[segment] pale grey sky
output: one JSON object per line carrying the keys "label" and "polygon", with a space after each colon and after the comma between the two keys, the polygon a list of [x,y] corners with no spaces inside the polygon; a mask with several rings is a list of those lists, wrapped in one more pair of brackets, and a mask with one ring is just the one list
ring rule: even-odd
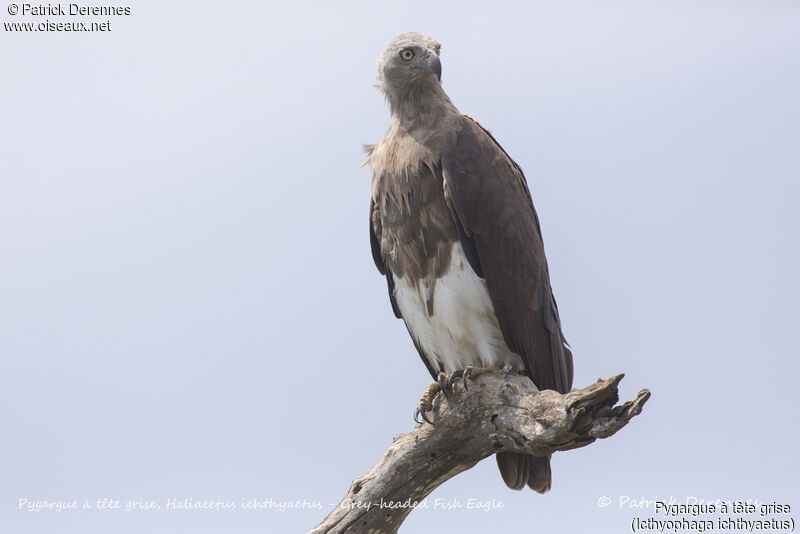
{"label": "pale grey sky", "polygon": [[[756,0],[720,2],[403,2],[287,3],[131,2],[131,16],[113,17],[111,33],[11,33],[0,34],[2,123],[0,141],[0,523],[5,533],[303,532],[315,525],[387,448],[393,435],[410,430],[416,401],[430,379],[403,326],[391,313],[383,280],[373,266],[366,234],[370,181],[360,144],[380,139],[389,121],[388,109],[375,88],[375,62],[388,40],[404,31],[422,31],[442,41],[443,85],[460,110],[483,122],[524,169],[539,213],[564,330],[574,349],[576,387],[624,371],[623,398],[647,386],[654,393],[642,416],[609,440],[553,457],[553,490],[545,496],[506,489],[491,458],[441,486],[407,521],[403,532],[622,532],[634,517],[655,513],[620,506],[620,499],[749,499],[800,506],[796,396],[800,208],[800,2]],[[163,510],[168,499],[251,500],[320,502],[320,510]],[[18,501],[103,499],[158,501],[161,511],[92,510],[27,512]],[[434,503],[493,499],[503,502],[501,511],[437,510]],[[2,7],[2,23],[42,19],[11,15]],[[606,509],[596,506],[603,495],[613,500]]]}

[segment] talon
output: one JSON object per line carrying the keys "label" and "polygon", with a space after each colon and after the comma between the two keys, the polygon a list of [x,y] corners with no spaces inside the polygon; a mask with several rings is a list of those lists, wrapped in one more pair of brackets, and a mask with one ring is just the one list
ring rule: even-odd
{"label": "talon", "polygon": [[414,419],[417,424],[421,424],[424,422],[419,419],[420,415],[423,421],[435,426],[435,425],[427,416],[427,411],[425,406],[419,405],[415,411],[414,415]]}
{"label": "talon", "polygon": [[510,364],[508,364],[505,368],[504,380],[507,379],[510,374],[513,370],[513,366]]}
{"label": "talon", "polygon": [[433,400],[438,392],[440,391],[441,387],[440,383],[437,381],[430,384],[423,395],[418,404],[414,414],[414,419],[416,423],[421,424],[420,417],[426,422],[432,425],[436,425],[427,416],[428,412],[433,410]]}
{"label": "talon", "polygon": [[423,408],[420,413],[422,418],[426,422],[432,425],[432,426],[436,426],[435,425],[427,416],[427,411]]}
{"label": "talon", "polygon": [[457,370],[452,373],[447,381],[447,389],[452,392],[453,391],[453,385],[457,379],[464,376],[464,370]]}
{"label": "talon", "polygon": [[473,374],[473,370],[474,370],[472,366],[467,366],[463,373],[463,380],[462,380],[465,391],[468,391],[468,387],[467,384],[468,378]]}
{"label": "talon", "polygon": [[440,372],[437,377],[437,381],[439,388],[443,393],[445,397],[449,399],[450,386],[449,383],[448,378],[446,374],[442,372]]}
{"label": "talon", "polygon": [[417,424],[422,424],[423,421],[420,421],[419,417],[421,416],[422,420],[430,424],[436,426],[427,416],[427,412],[433,408],[432,403],[430,403],[429,399],[426,399],[427,393],[426,391],[426,396],[423,396],[415,411],[414,415],[414,419]]}

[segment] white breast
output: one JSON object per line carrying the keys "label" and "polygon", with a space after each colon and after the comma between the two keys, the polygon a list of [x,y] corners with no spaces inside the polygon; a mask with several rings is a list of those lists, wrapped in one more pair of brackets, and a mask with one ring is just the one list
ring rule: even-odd
{"label": "white breast", "polygon": [[[411,334],[427,356],[434,370],[448,373],[471,366],[503,368],[509,366],[517,370],[524,369],[522,359],[507,347],[499,327],[485,281],[478,277],[469,264],[460,243],[456,242],[452,247],[450,267],[445,275],[435,280],[423,280],[418,283],[403,277],[395,277],[395,300]],[[432,293],[433,301],[433,313],[429,314],[426,304]]]}

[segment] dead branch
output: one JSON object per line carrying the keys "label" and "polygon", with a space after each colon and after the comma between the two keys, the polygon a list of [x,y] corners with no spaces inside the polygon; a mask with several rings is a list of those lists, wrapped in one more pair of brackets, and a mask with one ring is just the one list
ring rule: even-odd
{"label": "dead branch", "polygon": [[597,439],[611,436],[639,414],[651,393],[647,390],[640,391],[636,399],[617,406],[619,384],[622,374],[564,394],[548,390],[540,392],[528,378],[513,374],[485,373],[470,381],[468,392],[461,388],[448,400],[438,396],[432,414],[435,425],[419,424],[409,433],[396,436],[391,446],[378,463],[365,474],[354,480],[342,502],[310,533],[395,533],[416,504],[446,480],[472,467],[481,460],[498,451],[525,453],[541,456],[588,445]]}

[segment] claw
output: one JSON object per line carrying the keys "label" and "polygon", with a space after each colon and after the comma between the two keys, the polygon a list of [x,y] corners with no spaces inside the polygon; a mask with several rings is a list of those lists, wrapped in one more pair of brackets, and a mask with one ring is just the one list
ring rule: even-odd
{"label": "claw", "polygon": [[433,410],[433,401],[440,390],[445,397],[450,401],[450,394],[455,392],[454,385],[459,382],[463,385],[465,391],[468,391],[468,379],[473,379],[486,370],[479,367],[468,366],[464,369],[454,371],[449,377],[443,372],[439,372],[435,381],[430,384],[421,399],[414,413],[414,419],[417,424],[424,422],[434,425],[433,421],[426,415]]}
{"label": "claw", "polygon": [[449,399],[449,394],[451,390],[450,387],[451,385],[448,379],[447,375],[442,372],[440,372],[437,377],[437,381],[440,389],[443,393],[445,397]]}
{"label": "claw", "polygon": [[[414,415],[414,419],[415,423],[420,424],[422,424],[423,420],[425,420],[427,420],[425,416],[425,411],[423,407],[419,406],[415,409]],[[422,420],[420,420],[420,416],[422,416]]]}
{"label": "claw", "polygon": [[458,382],[460,377],[460,382],[463,386],[465,391],[468,391],[468,379],[474,376],[474,369],[472,366],[468,366],[462,370],[457,370],[452,373],[447,381],[447,391],[453,392],[453,385]]}
{"label": "claw", "polygon": [[448,390],[452,392],[453,391],[453,384],[460,378],[464,376],[464,370],[457,370],[452,373],[447,381],[446,385]]}
{"label": "claw", "polygon": [[441,388],[440,382],[438,381],[430,384],[423,395],[418,404],[414,414],[414,419],[416,423],[421,424],[419,417],[426,422],[432,425],[435,423],[428,418],[427,413],[433,409],[433,400],[438,392]]}
{"label": "claw", "polygon": [[505,369],[504,380],[508,378],[513,369],[513,365],[509,364],[505,366]]}
{"label": "claw", "polygon": [[424,421],[434,426],[436,425],[427,417],[427,411],[424,406],[420,406],[415,410],[414,420],[419,424],[423,423],[418,418],[420,415]]}
{"label": "claw", "polygon": [[469,377],[473,374],[473,370],[474,370],[472,366],[467,366],[467,367],[463,372],[463,380],[462,380],[465,391],[469,391],[468,390],[467,382]]}

